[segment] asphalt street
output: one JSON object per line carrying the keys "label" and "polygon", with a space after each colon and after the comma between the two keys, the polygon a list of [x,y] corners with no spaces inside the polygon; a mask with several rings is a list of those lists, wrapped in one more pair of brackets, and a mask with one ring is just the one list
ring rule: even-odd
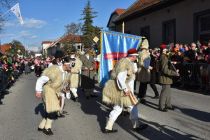
{"label": "asphalt street", "polygon": [[[138,140],[186,140],[190,139],[197,140],[210,140],[210,95],[205,95],[176,89],[172,89],[172,103],[175,107],[175,111],[161,112],[158,109],[158,99],[151,99],[154,95],[149,85],[146,98],[147,102],[145,105],[139,104],[138,107],[140,115],[140,121],[149,125],[147,129],[137,133],[131,130],[132,126],[128,116],[121,115],[113,127],[118,129],[118,133],[112,134],[105,134],[101,131],[105,126],[107,118],[109,114],[110,108],[101,103],[101,96],[87,100],[82,92],[79,93],[79,102],[75,102],[71,100],[66,100],[65,109],[68,113],[65,118],[60,118],[54,121],[52,131],[53,129],[54,135],[52,136],[48,136],[36,130],[41,119],[42,107],[42,101],[35,98],[35,83],[37,78],[32,73],[28,75],[22,75],[14,85],[9,89],[8,94],[3,97],[3,105],[0,105],[0,140],[43,140],[47,139],[52,140]],[[96,87],[96,92],[100,95],[100,89]],[[161,88],[158,85],[159,92]]]}

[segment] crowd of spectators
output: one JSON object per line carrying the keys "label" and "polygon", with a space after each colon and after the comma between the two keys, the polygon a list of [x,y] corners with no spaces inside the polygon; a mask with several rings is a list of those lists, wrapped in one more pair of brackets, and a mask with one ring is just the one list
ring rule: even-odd
{"label": "crowd of spectators", "polygon": [[162,49],[166,48],[168,49],[168,53],[170,61],[175,67],[177,69],[179,69],[180,73],[180,78],[177,80],[178,79],[174,79],[179,82],[179,85],[184,86],[188,85],[196,87],[201,87],[198,89],[202,89],[209,90],[210,84],[210,40],[208,43],[200,44],[199,42],[195,43],[187,44],[183,44],[179,43],[166,45],[167,44],[161,44],[159,48],[150,49],[150,51],[152,59],[159,60],[160,54]]}
{"label": "crowd of spectators", "polygon": [[[33,67],[31,67],[33,64],[33,58],[22,58],[15,55],[9,54],[4,54],[0,53],[0,99],[1,99],[7,89],[13,85],[18,78],[22,73],[29,74]],[[0,102],[1,104],[1,100]]]}
{"label": "crowd of spectators", "polygon": [[210,64],[210,41],[206,44],[202,44],[202,45],[198,42],[199,43],[183,44],[176,43],[175,45],[172,43],[168,45],[164,44],[161,44],[159,48],[150,49],[150,52],[157,57],[159,57],[160,51],[160,49],[168,48],[169,50],[169,54],[171,61],[175,61],[179,63],[185,63],[183,62],[192,63],[206,63]]}

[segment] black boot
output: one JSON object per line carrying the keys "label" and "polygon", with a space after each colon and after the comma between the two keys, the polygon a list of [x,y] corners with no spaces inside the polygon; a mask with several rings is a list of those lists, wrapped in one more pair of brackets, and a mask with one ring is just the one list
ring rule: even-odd
{"label": "black boot", "polygon": [[160,111],[165,112],[166,112],[169,110],[166,108],[161,109],[160,107]]}
{"label": "black boot", "polygon": [[37,127],[39,128],[36,130],[41,131],[45,130],[42,128]]}
{"label": "black boot", "polygon": [[51,129],[52,128],[47,128],[49,129],[43,129],[43,133],[50,136],[51,135],[53,135],[53,133]]}
{"label": "black boot", "polygon": [[102,132],[105,133],[115,133],[119,131],[116,129],[114,129],[110,130],[106,129]]}

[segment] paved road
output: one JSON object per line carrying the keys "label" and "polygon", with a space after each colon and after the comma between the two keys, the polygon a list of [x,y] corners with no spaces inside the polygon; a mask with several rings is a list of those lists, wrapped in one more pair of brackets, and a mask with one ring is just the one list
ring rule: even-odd
{"label": "paved road", "polygon": [[107,117],[109,113],[109,108],[100,103],[100,98],[93,98],[87,101],[81,93],[81,97],[77,103],[67,99],[65,109],[69,114],[64,118],[57,119],[53,124],[54,136],[47,136],[37,131],[38,124],[41,119],[40,113],[40,109],[42,106],[41,101],[34,97],[34,89],[36,78],[32,73],[29,75],[22,75],[21,77],[9,91],[9,94],[4,96],[3,102],[4,104],[0,106],[0,140],[43,140],[47,139],[54,140],[134,140],[138,139],[163,140],[178,140],[199,139],[210,140],[210,96],[173,89],[172,102],[176,108],[174,111],[170,111],[166,113],[158,111],[158,100],[152,99],[153,93],[150,88],[148,90],[147,105],[138,105],[142,122],[149,124],[149,128],[139,133],[133,132],[130,128],[132,127],[130,122],[128,116],[120,116],[114,127],[118,129],[119,132],[115,134],[104,134],[100,131],[105,125]]}

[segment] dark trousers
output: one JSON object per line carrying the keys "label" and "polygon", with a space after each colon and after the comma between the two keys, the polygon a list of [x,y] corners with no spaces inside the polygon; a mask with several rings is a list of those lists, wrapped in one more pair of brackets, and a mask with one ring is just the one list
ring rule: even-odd
{"label": "dark trousers", "polygon": [[142,99],[145,98],[147,89],[147,84],[149,83],[145,82],[147,83],[141,82],[140,83],[139,91],[138,98]]}
{"label": "dark trousers", "polygon": [[150,83],[150,85],[153,90],[155,94],[155,96],[159,96],[159,95],[156,85],[154,83]]}
{"label": "dark trousers", "polygon": [[166,84],[162,85],[162,89],[160,94],[159,107],[161,109],[167,108],[167,107],[171,108],[172,107],[171,102],[171,85],[164,85]]}

